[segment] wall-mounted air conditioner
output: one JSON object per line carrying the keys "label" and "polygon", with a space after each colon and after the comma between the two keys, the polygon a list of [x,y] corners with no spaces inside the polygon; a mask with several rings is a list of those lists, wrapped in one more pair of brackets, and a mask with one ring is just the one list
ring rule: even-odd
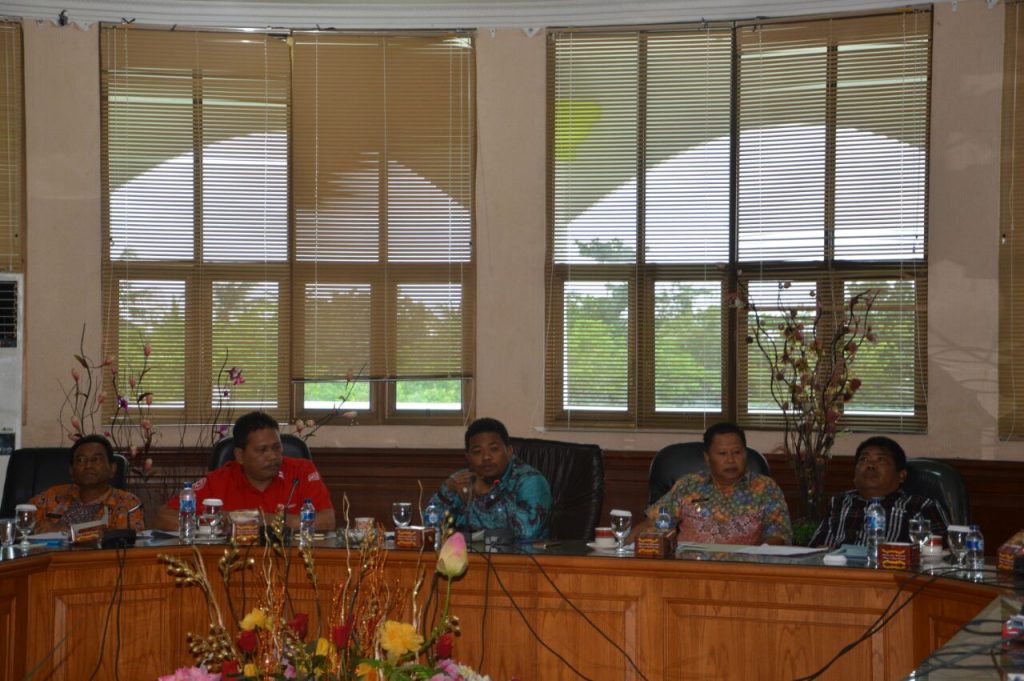
{"label": "wall-mounted air conditioner", "polygon": [[0,455],[8,454],[20,444],[21,439],[23,360],[23,275],[19,273],[0,273]]}

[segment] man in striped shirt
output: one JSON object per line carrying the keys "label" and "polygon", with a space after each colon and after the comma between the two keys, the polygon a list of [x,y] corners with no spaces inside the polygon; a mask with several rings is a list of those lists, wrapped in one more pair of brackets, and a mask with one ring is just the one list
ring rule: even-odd
{"label": "man in striped shirt", "polygon": [[906,455],[901,446],[889,437],[876,436],[863,441],[857,448],[854,460],[854,489],[831,498],[827,515],[813,535],[809,545],[834,548],[844,544],[864,544],[863,531],[864,512],[871,499],[881,497],[887,520],[884,542],[909,542],[908,525],[910,518],[918,514],[931,521],[932,534],[945,535],[949,521],[945,508],[935,499],[907,494],[900,487],[907,475]]}

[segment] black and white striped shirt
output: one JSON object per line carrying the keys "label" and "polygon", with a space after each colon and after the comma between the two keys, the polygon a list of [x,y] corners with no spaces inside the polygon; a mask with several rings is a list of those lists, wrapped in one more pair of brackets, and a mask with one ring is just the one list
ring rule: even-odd
{"label": "black and white striped shirt", "polygon": [[[827,516],[818,527],[808,546],[825,546],[832,548],[845,544],[864,544],[863,532],[864,512],[870,501],[862,497],[854,489],[831,498]],[[909,542],[908,521],[918,513],[931,521],[932,533],[945,536],[949,521],[945,508],[933,499],[905,493],[901,488],[883,498],[882,505],[886,511],[886,526],[884,542]]]}

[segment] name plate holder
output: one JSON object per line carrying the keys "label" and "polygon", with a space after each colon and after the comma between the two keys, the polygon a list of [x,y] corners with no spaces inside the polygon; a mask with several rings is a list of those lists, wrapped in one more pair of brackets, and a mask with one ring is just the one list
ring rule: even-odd
{"label": "name plate holder", "polygon": [[421,549],[425,547],[433,549],[434,545],[436,529],[432,527],[414,526],[396,528],[395,533],[395,544],[398,548]]}
{"label": "name plate holder", "polygon": [[639,557],[674,558],[678,541],[678,536],[675,529],[665,530],[652,529],[638,534],[635,541],[635,555]]}

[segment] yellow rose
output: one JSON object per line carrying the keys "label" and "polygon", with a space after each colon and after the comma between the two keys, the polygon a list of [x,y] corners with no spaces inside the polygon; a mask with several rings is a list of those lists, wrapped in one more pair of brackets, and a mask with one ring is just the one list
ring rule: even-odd
{"label": "yellow rose", "polygon": [[383,625],[380,637],[381,646],[391,657],[399,657],[411,651],[418,651],[424,640],[411,624],[389,620]]}
{"label": "yellow rose", "polygon": [[262,609],[256,608],[247,614],[240,623],[240,628],[244,630],[252,630],[258,627],[266,629],[267,619],[266,614]]}
{"label": "yellow rose", "polygon": [[253,663],[248,663],[244,665],[243,673],[244,677],[259,678],[260,674],[257,665]]}
{"label": "yellow rose", "polygon": [[377,669],[373,666],[365,662],[357,665],[355,672],[357,678],[363,681],[378,681]]}
{"label": "yellow rose", "polygon": [[320,656],[326,656],[330,653],[331,643],[325,638],[318,638],[317,643],[315,651],[315,655]]}

